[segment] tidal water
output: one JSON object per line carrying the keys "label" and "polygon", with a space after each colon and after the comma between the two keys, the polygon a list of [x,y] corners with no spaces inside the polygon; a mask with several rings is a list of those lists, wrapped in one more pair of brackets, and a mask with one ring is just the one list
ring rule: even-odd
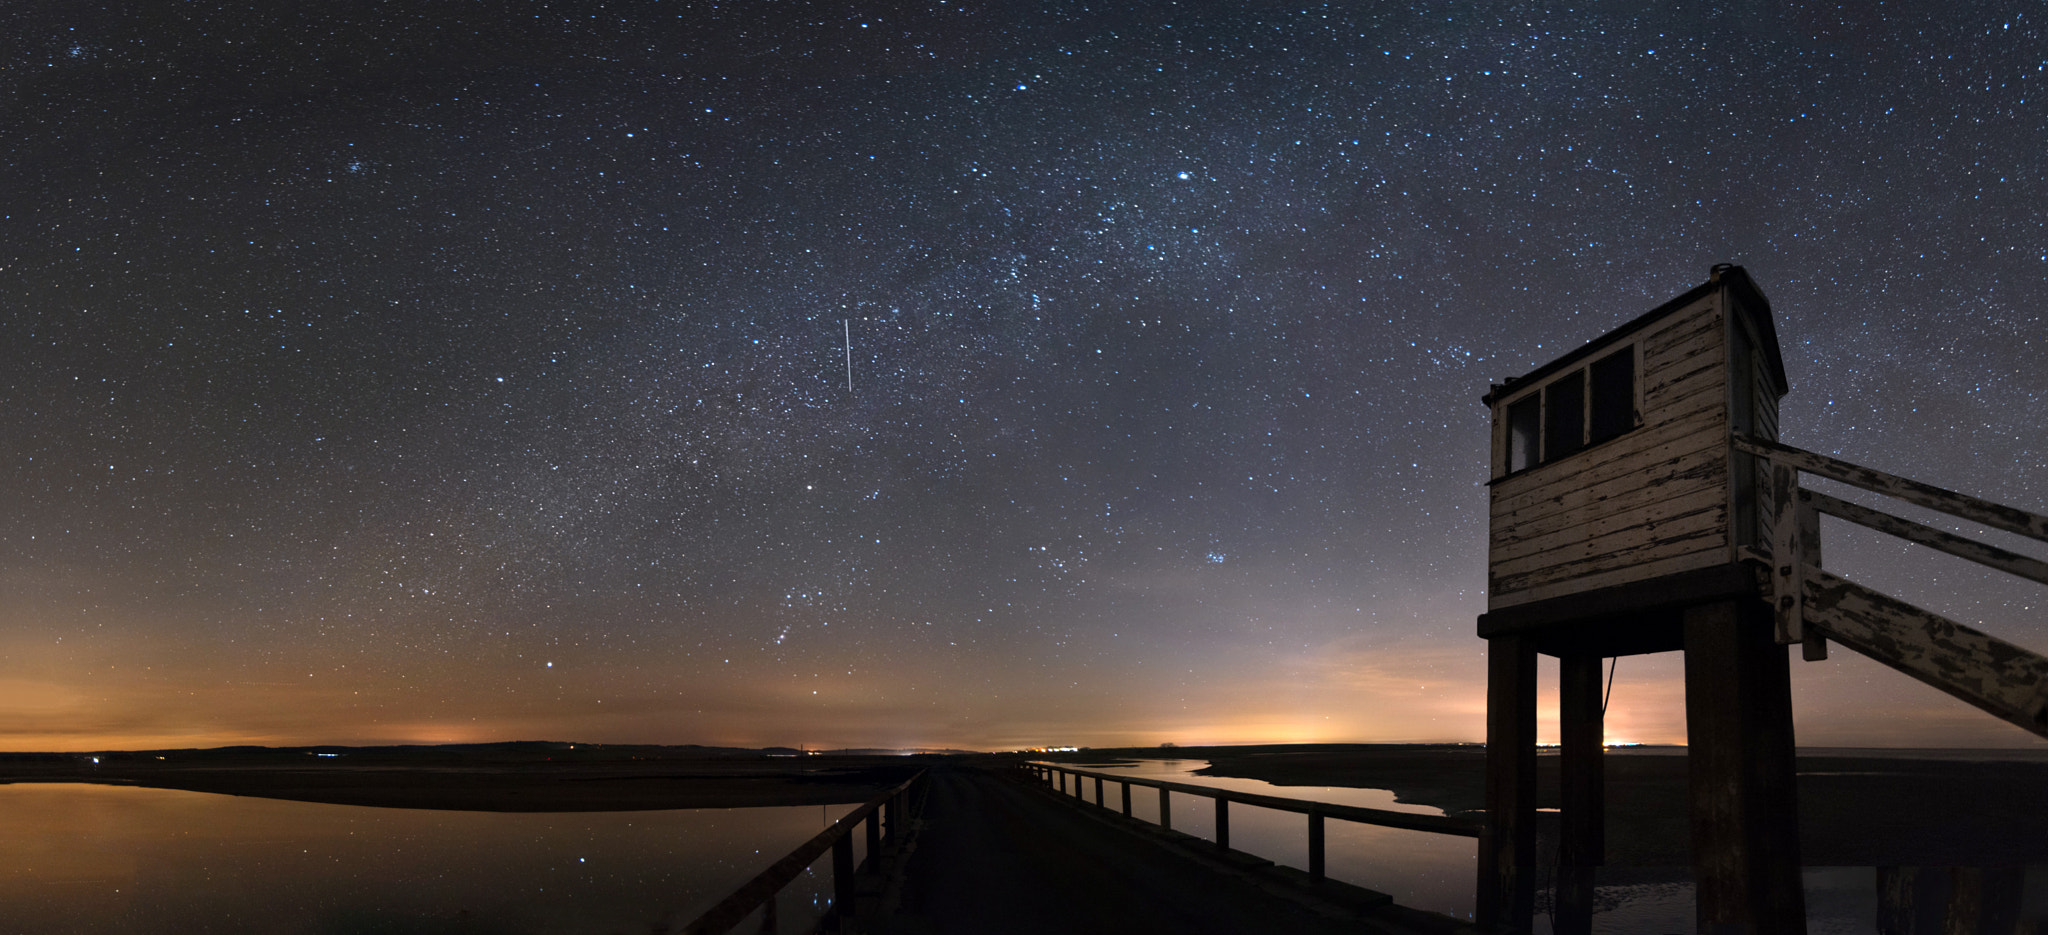
{"label": "tidal water", "polygon": [[[854,805],[621,812],[531,813],[466,812],[331,805],[120,786],[20,783],[0,788],[0,929],[36,933],[480,933],[642,933],[674,931]],[[813,919],[830,887],[829,861],[784,891],[781,909],[785,924]]]}
{"label": "tidal water", "polygon": [[[1384,828],[1334,820],[1326,823],[1326,865],[1330,877],[1390,894],[1400,904],[1470,919],[1476,880],[1477,839]],[[1597,888],[1596,934],[1694,933],[1693,885],[1686,867],[1623,871]],[[1437,808],[1396,802],[1391,790],[1304,786],[1277,786],[1260,780],[1194,775],[1208,763],[1200,760],[1143,760],[1131,765],[1087,769],[1282,797],[1428,814],[1444,814]],[[1875,932],[1877,902],[1873,867],[1811,867],[1803,870],[1810,935],[1863,935]],[[1306,869],[1306,817],[1234,804],[1230,813],[1232,847],[1285,865]],[[1174,829],[1213,840],[1212,800],[1182,795],[1169,797]],[[1154,790],[1139,788],[1133,791],[1133,817],[1157,822],[1158,798]],[[1104,805],[1121,809],[1120,787],[1105,783]],[[1550,932],[1548,916],[1538,912],[1536,935]],[[1092,803],[1093,782],[1081,786]]]}

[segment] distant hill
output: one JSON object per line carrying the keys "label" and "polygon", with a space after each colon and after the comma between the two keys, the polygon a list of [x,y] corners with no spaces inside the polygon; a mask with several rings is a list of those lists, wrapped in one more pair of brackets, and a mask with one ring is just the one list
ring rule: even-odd
{"label": "distant hill", "polygon": [[0,762],[46,761],[95,756],[107,761],[139,759],[189,762],[241,762],[299,756],[404,761],[457,760],[472,762],[651,760],[691,760],[797,756],[804,755],[854,756],[971,755],[978,751],[946,749],[917,749],[859,748],[824,750],[783,747],[747,748],[694,745],[605,744],[557,741],[512,741],[468,744],[411,744],[363,746],[329,745],[283,746],[234,745],[221,747],[67,752],[0,752]]}

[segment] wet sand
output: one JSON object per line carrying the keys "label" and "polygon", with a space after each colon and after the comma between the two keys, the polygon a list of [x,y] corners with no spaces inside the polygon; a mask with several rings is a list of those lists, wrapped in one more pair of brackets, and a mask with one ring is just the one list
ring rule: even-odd
{"label": "wet sand", "polygon": [[[1798,757],[1802,863],[1809,866],[1991,866],[2048,863],[2048,760],[2027,753],[1831,750],[1809,751]],[[1152,749],[1086,752],[1086,758],[1126,755],[1211,760],[1204,774],[1259,779],[1281,786],[1369,787],[1394,790],[1398,801],[1439,807],[1448,813],[1475,812],[1484,808],[1484,748],[1478,745],[1305,745],[1297,746]],[[1655,867],[1689,865],[1686,757],[1677,749],[1616,753],[1606,756],[1610,867]],[[1558,759],[1539,757],[1539,807],[1557,807]]]}

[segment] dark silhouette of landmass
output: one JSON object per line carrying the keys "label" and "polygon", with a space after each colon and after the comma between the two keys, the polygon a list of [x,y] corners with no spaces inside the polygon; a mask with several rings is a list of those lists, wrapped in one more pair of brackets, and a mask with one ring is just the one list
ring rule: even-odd
{"label": "dark silhouette of landmass", "polygon": [[253,747],[89,753],[0,753],[0,782],[85,782],[141,786],[349,805],[485,811],[607,811],[857,803],[912,776],[928,757],[862,754],[813,754],[787,748],[762,749],[538,742],[488,744],[366,747]]}

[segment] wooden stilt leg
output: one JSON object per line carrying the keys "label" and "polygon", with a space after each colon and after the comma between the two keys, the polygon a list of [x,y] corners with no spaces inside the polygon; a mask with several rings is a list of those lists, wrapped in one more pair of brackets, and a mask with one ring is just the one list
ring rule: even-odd
{"label": "wooden stilt leg", "polygon": [[1483,931],[1528,931],[1533,917],[1534,886],[1536,765],[1535,760],[1536,692],[1535,646],[1524,636],[1499,636],[1488,640],[1487,805],[1486,827],[1480,845],[1476,920]]}
{"label": "wooden stilt leg", "polygon": [[1704,933],[1804,933],[1805,917],[1799,862],[1793,734],[1786,650],[1774,642],[1769,608],[1759,602],[1731,602],[1689,608],[1684,612],[1686,699],[1689,746],[1689,776],[1698,932]]}
{"label": "wooden stilt leg", "polygon": [[1588,935],[1591,929],[1595,868],[1604,862],[1603,678],[1601,657],[1594,655],[1571,655],[1560,658],[1561,786],[1562,821],[1554,929],[1557,935]]}

